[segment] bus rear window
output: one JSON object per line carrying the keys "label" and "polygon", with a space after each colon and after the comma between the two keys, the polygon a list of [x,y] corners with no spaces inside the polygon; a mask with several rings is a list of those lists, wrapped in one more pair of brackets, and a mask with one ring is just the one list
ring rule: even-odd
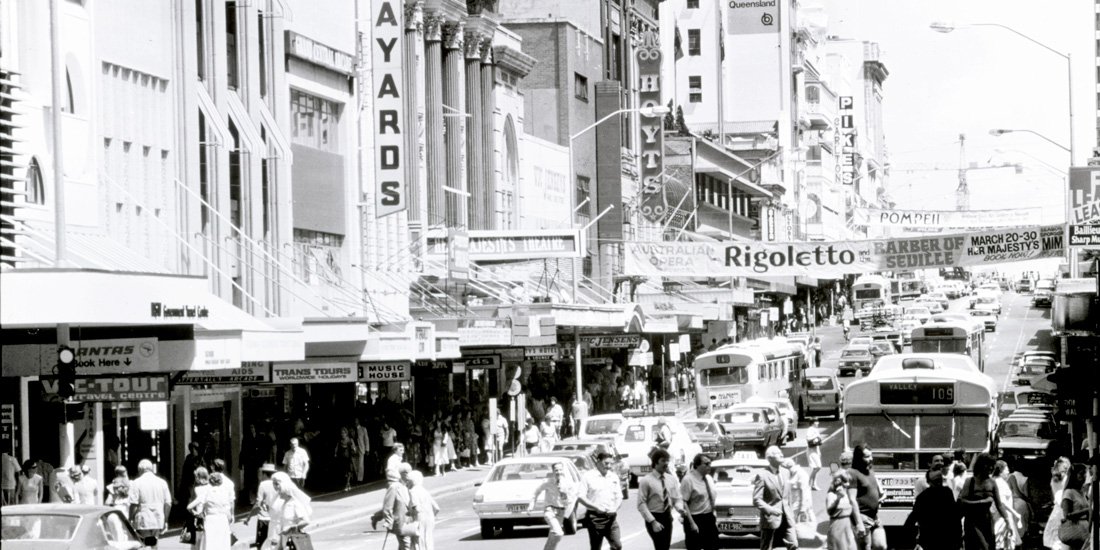
{"label": "bus rear window", "polygon": [[831,378],[821,377],[812,377],[807,379],[809,389],[816,390],[830,390],[834,389],[833,381]]}
{"label": "bus rear window", "polygon": [[748,382],[748,375],[745,367],[738,366],[736,367],[718,367],[701,369],[699,372],[700,383],[705,387],[744,384]]}

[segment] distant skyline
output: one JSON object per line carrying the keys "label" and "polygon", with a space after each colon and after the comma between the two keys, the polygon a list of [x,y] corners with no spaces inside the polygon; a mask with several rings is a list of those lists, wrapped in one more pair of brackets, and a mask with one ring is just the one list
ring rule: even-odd
{"label": "distant skyline", "polygon": [[1023,163],[1021,174],[1012,168],[969,171],[970,209],[1043,207],[1043,223],[1063,222],[1063,172],[1069,167],[1069,153],[1031,134],[1017,133],[996,137],[989,134],[990,128],[1029,129],[1069,147],[1067,72],[1065,59],[1008,31],[994,27],[961,28],[946,34],[929,29],[931,22],[996,23],[1008,26],[1073,58],[1073,87],[1077,165],[1084,165],[1096,146],[1096,82],[1094,42],[1094,5],[1092,0],[1054,0],[1042,3],[1013,0],[891,0],[827,0],[830,34],[879,43],[889,76],[885,84],[884,121],[891,173],[887,188],[899,208],[949,210],[955,207],[960,133],[966,135],[966,160],[975,165]]}

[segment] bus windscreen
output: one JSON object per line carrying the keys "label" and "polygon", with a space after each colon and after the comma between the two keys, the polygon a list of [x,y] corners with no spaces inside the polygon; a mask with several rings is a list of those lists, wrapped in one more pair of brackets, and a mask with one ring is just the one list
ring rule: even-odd
{"label": "bus windscreen", "polygon": [[699,376],[701,385],[705,387],[723,386],[730,385],[744,384],[748,382],[748,374],[746,368],[742,366],[735,366],[733,367],[715,367],[700,369]]}

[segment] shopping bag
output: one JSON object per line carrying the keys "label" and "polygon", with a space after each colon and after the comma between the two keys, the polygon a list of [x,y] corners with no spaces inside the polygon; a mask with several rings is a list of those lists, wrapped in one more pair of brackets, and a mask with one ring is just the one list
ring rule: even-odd
{"label": "shopping bag", "polygon": [[283,535],[281,550],[313,550],[311,538],[309,534],[302,532],[294,532]]}

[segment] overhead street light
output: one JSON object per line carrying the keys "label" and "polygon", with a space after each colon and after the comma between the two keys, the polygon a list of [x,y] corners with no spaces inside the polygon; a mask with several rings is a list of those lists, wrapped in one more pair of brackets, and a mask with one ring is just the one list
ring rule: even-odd
{"label": "overhead street light", "polygon": [[1005,134],[1017,132],[1022,133],[1029,133],[1038,137],[1070,153],[1070,148],[1065,146],[1042,134],[1029,129],[1005,129],[999,128],[997,129],[990,129],[989,134],[993,136],[1001,136]]}

